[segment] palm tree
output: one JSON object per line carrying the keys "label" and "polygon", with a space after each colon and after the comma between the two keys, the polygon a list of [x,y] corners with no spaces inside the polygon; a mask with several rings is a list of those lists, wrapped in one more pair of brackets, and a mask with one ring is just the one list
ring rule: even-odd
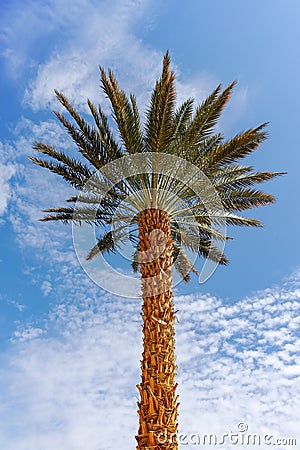
{"label": "palm tree", "polygon": [[[143,328],[143,349],[141,365],[141,383],[137,386],[140,393],[138,405],[139,423],[136,449],[177,449],[177,421],[178,399],[175,380],[176,372],[174,344],[174,329],[175,315],[172,290],[172,270],[173,264],[185,282],[189,281],[191,272],[198,273],[186,251],[225,265],[229,262],[218,244],[228,239],[223,229],[217,228],[221,224],[258,227],[262,225],[258,220],[241,216],[240,212],[251,208],[274,203],[274,197],[254,188],[255,184],[274,178],[281,173],[257,172],[250,166],[242,165],[238,162],[255,150],[266,138],[265,124],[247,130],[228,140],[214,129],[236,83],[231,83],[224,91],[220,85],[197,108],[190,97],[181,106],[176,106],[175,78],[170,66],[169,52],[164,56],[162,75],[156,83],[142,124],[134,95],[127,96],[120,88],[111,70],[100,69],[102,87],[112,106],[113,118],[119,132],[119,138],[114,137],[113,129],[102,109],[88,100],[88,106],[94,121],[92,126],[77,112],[63,94],[55,91],[57,98],[71,117],[71,121],[59,112],[54,113],[72,138],[79,151],[79,158],[73,158],[45,143],[36,142],[33,149],[51,158],[42,159],[35,157],[29,158],[35,163],[61,176],[77,190],[77,194],[68,200],[73,206],[48,209],[42,221],[87,222],[97,227],[102,233],[86,258],[90,260],[101,253],[115,252],[127,236],[136,247],[132,260],[133,271],[140,271],[143,302],[142,310]],[[195,167],[201,176],[195,190],[184,181],[189,166]],[[117,182],[107,185],[109,176],[103,169],[112,163],[109,173],[118,172]],[[138,160],[146,162],[142,171],[138,169]],[[123,180],[118,177],[123,170]]]}

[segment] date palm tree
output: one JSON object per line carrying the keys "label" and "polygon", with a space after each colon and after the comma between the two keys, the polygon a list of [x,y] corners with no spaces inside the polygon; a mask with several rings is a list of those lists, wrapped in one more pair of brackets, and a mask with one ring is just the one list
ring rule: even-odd
{"label": "date palm tree", "polygon": [[[172,271],[173,265],[185,282],[189,281],[191,272],[198,272],[187,253],[191,252],[225,266],[228,261],[219,245],[228,239],[223,229],[217,228],[221,224],[258,227],[262,225],[258,220],[239,215],[241,211],[256,207],[274,203],[274,197],[255,188],[256,184],[272,179],[281,173],[257,172],[249,165],[241,165],[240,161],[256,149],[267,137],[265,124],[247,130],[227,140],[216,129],[217,122],[232,92],[235,82],[224,89],[220,85],[199,105],[194,108],[194,101],[190,98],[180,105],[176,106],[175,76],[170,66],[169,52],[164,56],[162,74],[156,83],[142,124],[134,94],[127,96],[119,86],[111,70],[100,69],[102,87],[111,104],[113,117],[119,136],[115,137],[114,125],[111,125],[101,106],[97,107],[88,99],[88,105],[93,121],[92,126],[75,109],[62,93],[55,91],[59,101],[69,114],[69,118],[56,111],[55,115],[73,139],[79,153],[73,157],[46,143],[35,142],[34,149],[48,158],[32,157],[34,163],[59,175],[76,189],[76,195],[67,200],[74,206],[48,209],[42,221],[87,222],[98,228],[101,234],[86,258],[91,259],[102,253],[115,252],[127,236],[136,247],[132,260],[132,268],[141,274],[143,334],[143,349],[141,365],[140,399],[138,403],[139,427],[137,437],[137,449],[177,449],[177,424],[178,399],[175,380],[176,372],[174,344],[174,329],[175,315],[172,290]],[[102,169],[115,162],[110,172],[123,170],[124,176],[104,189],[107,177]],[[184,178],[192,165],[203,176],[195,189]],[[147,170],[138,170],[137,156],[146,163]]]}

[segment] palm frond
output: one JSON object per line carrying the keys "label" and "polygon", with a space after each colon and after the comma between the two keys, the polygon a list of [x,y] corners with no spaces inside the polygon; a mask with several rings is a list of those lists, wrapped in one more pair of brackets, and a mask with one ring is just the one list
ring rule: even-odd
{"label": "palm frond", "polygon": [[146,113],[145,135],[146,151],[153,152],[165,152],[174,138],[174,133],[176,129],[176,123],[174,123],[175,99],[176,101],[175,80],[174,73],[170,68],[170,56],[168,52],[164,55],[163,65],[163,69],[161,77],[156,83],[154,90],[151,97],[150,105]]}
{"label": "palm frond", "polygon": [[221,85],[218,86],[196,110],[195,115],[188,128],[184,137],[186,144],[192,152],[198,149],[201,144],[211,135],[216,124],[224,108],[230,97],[233,88],[236,82],[234,82],[221,92]]}
{"label": "palm frond", "polygon": [[[30,160],[35,164],[48,169],[52,172],[62,177],[70,184],[76,188],[80,189],[84,186],[88,179],[85,175],[82,174],[79,170],[75,170],[67,165],[54,162],[34,157],[29,157]],[[92,172],[91,175],[92,177]]]}
{"label": "palm frond", "polygon": [[143,138],[140,123],[140,119],[134,95],[132,94],[129,100],[123,90],[121,90],[113,73],[110,69],[107,76],[103,68],[100,68],[102,87],[109,99],[113,108],[114,118],[118,127],[121,137],[127,152],[131,154],[141,152],[143,151]]}
{"label": "palm frond", "polygon": [[219,132],[207,137],[203,141],[199,147],[198,145],[195,149],[188,151],[187,156],[188,160],[198,167],[202,170],[204,169],[205,155],[212,152],[222,144],[224,140],[223,134]]}
{"label": "palm frond", "polygon": [[[205,229],[205,225],[209,229],[214,226],[219,226],[224,227],[224,225],[250,226],[258,227],[262,227],[262,223],[258,220],[245,217],[235,214],[230,211],[217,209],[209,211],[203,206],[196,205],[190,209],[191,213],[191,218],[196,221],[203,230]],[[231,239],[226,237],[226,241]]]}
{"label": "palm frond", "polygon": [[253,166],[246,166],[231,164],[220,168],[212,175],[210,179],[214,186],[221,187],[225,184],[240,178],[240,177],[247,176],[253,172]]}
{"label": "palm frond", "polygon": [[173,263],[175,267],[175,268],[183,280],[186,283],[190,281],[190,273],[191,271],[195,273],[197,275],[199,275],[198,271],[188,258],[187,256],[181,247],[174,242],[173,243]]}
{"label": "palm frond", "polygon": [[229,164],[235,163],[238,159],[244,158],[256,149],[267,137],[267,133],[264,129],[268,123],[265,123],[255,129],[251,128],[245,132],[238,134],[230,140],[216,147],[211,148],[203,152],[202,156],[203,164],[203,170],[208,174],[221,168]]}
{"label": "palm frond", "polygon": [[204,257],[205,259],[209,259],[219,264],[224,265],[228,265],[229,261],[222,251],[221,253],[219,248],[213,245],[212,241],[208,239],[201,239],[200,245],[199,248],[199,255]]}
{"label": "palm frond", "polygon": [[[226,211],[221,214],[215,213],[214,214],[210,214],[207,218],[214,224],[224,224],[224,222],[228,225],[243,226],[262,227],[263,225],[260,221],[255,219],[249,218],[234,214],[231,212]],[[202,216],[198,219],[201,220]]]}
{"label": "palm frond", "polygon": [[187,248],[191,251],[198,254],[199,256],[203,256],[204,258],[208,258],[215,262],[225,265],[229,262],[223,253],[214,243],[215,239],[210,236],[206,233],[201,233],[201,229],[199,228],[197,235],[193,234],[181,233],[177,234],[176,230],[173,230],[175,242],[180,242],[183,247]]}
{"label": "palm frond", "polygon": [[215,183],[214,183],[217,189],[228,190],[234,190],[239,188],[243,188],[251,186],[255,184],[264,182],[285,174],[285,172],[255,172],[249,173],[248,168],[243,168],[238,169],[234,172],[228,173],[222,177],[218,176],[219,180]]}
{"label": "palm frond", "polygon": [[91,260],[101,253],[115,253],[120,243],[124,242],[124,238],[127,238],[127,224],[123,224],[119,225],[114,224],[114,229],[106,232],[101,236],[103,237],[98,238],[96,245],[91,249],[86,258],[87,260]]}
{"label": "palm frond", "polygon": [[74,172],[78,172],[87,179],[91,177],[93,173],[90,168],[83,164],[79,161],[66,155],[64,152],[58,151],[53,147],[38,141],[33,144],[33,149],[41,153],[49,156],[57,161],[61,162],[69,168]]}
{"label": "palm frond", "polygon": [[275,203],[275,198],[273,195],[265,193],[261,191],[253,189],[246,189],[238,188],[234,190],[226,190],[224,192],[219,193],[225,210],[230,211],[241,211],[255,207],[271,204]]}
{"label": "palm frond", "polygon": [[132,258],[131,267],[134,273],[137,273],[140,267],[139,254],[139,250],[136,250],[133,255]]}
{"label": "palm frond", "polygon": [[90,192],[86,193],[80,193],[80,195],[73,196],[66,200],[66,202],[72,203],[76,203],[81,204],[79,203],[91,204],[105,207],[106,208],[117,208],[119,202],[114,199],[113,200],[111,196],[102,197]]}
{"label": "palm frond", "polygon": [[114,138],[111,130],[108,123],[108,120],[102,109],[100,105],[98,106],[98,110],[95,106],[89,99],[88,101],[88,105],[95,122],[98,129],[99,134],[99,138],[106,153],[105,159],[109,162],[117,159],[123,156],[122,150]]}
{"label": "palm frond", "polygon": [[227,259],[223,253],[214,243],[215,239],[206,232],[204,233],[201,232],[201,228],[198,229],[197,234],[193,233],[184,233],[179,229],[173,226],[172,225],[172,230],[175,242],[179,242],[182,246],[199,255],[221,264],[227,264]]}
{"label": "palm frond", "polygon": [[64,223],[70,223],[71,221],[80,225],[83,222],[87,223],[91,225],[95,224],[99,226],[102,226],[111,222],[111,213],[108,212],[102,209],[89,207],[70,207],[68,208],[62,207],[60,208],[51,208],[42,211],[45,212],[56,213],[54,214],[45,216],[39,221],[50,221],[52,220],[57,221],[61,221]]}
{"label": "palm frond", "polygon": [[91,260],[101,253],[115,253],[116,251],[115,241],[113,237],[112,231],[108,231],[110,232],[105,233],[102,237],[98,239],[96,245],[91,249],[86,258],[87,260]]}
{"label": "palm frond", "polygon": [[203,217],[197,216],[193,216],[188,222],[185,217],[184,220],[177,219],[176,223],[171,222],[171,230],[177,235],[175,236],[180,236],[182,242],[184,243],[187,239],[191,239],[196,242],[199,235],[202,237],[223,241],[232,240],[220,231],[214,228],[207,215],[204,220]]}
{"label": "palm frond", "polygon": [[77,146],[81,154],[92,164],[99,170],[107,161],[105,154],[103,151],[103,146],[96,129],[87,123],[85,119],[76,111],[65,96],[61,93],[55,90],[55,94],[60,102],[66,109],[77,124],[77,128],[69,121],[68,121],[64,115],[56,111],[54,113],[58,119],[67,130],[70,135]]}
{"label": "palm frond", "polygon": [[193,98],[189,98],[175,111],[174,118],[175,134],[175,138],[184,134],[192,118],[193,110],[194,99]]}

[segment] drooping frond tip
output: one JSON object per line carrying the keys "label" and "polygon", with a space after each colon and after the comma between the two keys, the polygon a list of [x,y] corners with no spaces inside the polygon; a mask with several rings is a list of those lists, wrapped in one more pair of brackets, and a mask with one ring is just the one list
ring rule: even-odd
{"label": "drooping frond tip", "polygon": [[114,253],[116,249],[115,248],[115,242],[113,237],[112,232],[106,232],[103,237],[99,238],[95,246],[91,249],[86,258],[89,261],[93,259],[98,255],[101,253],[106,253],[104,252],[110,253],[110,252]]}

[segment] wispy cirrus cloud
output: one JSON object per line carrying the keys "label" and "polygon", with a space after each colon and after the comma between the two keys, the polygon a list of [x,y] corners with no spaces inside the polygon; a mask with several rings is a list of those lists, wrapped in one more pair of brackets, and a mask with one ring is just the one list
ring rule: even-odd
{"label": "wispy cirrus cloud", "polygon": [[[144,29],[159,9],[159,2],[132,0],[101,1],[96,4],[92,1],[84,2],[80,0],[62,5],[58,0],[52,0],[45,2],[28,1],[25,9],[19,1],[14,1],[14,15],[8,8],[3,18],[3,49],[2,56],[6,58],[8,69],[18,77],[26,70],[27,78],[24,94],[24,105],[33,108],[35,111],[58,107],[54,94],[54,88],[62,91],[76,107],[86,110],[86,101],[88,97],[95,101],[106,105],[105,99],[99,87],[99,76],[98,65],[113,68],[123,89],[135,92],[138,102],[144,111],[155,80],[160,74],[163,53],[144,44],[138,34],[138,27],[142,21]],[[190,97],[195,97],[198,102],[203,100],[219,81],[216,74],[202,73],[191,76],[185,75],[185,81],[180,81],[181,71],[174,59],[174,64],[177,77],[178,104]],[[241,104],[246,100],[246,89],[242,88],[238,90],[232,116],[241,114]]]}
{"label": "wispy cirrus cloud", "polygon": [[[99,76],[98,65],[111,66],[121,72],[121,79],[125,87],[140,91],[157,75],[161,59],[161,52],[146,48],[135,34],[135,27],[139,20],[148,21],[147,13],[151,0],[144,1],[132,0],[101,1],[96,4],[91,1],[85,2],[78,0],[62,4],[57,0],[52,0],[47,2],[36,2],[28,1],[25,7],[17,1],[13,2],[15,14],[9,14],[9,7],[7,11],[3,34],[4,50],[1,55],[6,58],[8,67],[19,76],[27,68],[31,80],[25,91],[24,102],[35,110],[43,109],[54,104],[54,89],[62,90],[77,106],[85,107],[87,97],[99,99]],[[60,39],[58,46],[57,42],[58,35]]]}

